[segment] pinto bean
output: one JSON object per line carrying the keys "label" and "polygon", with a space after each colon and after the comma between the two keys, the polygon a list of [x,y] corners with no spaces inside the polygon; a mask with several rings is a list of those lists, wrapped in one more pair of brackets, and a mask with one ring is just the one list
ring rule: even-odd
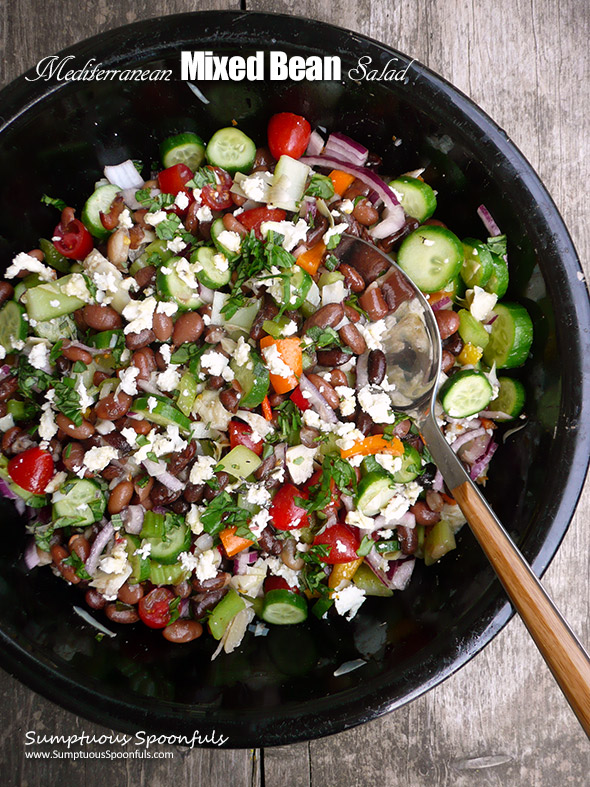
{"label": "pinto bean", "polygon": [[270,295],[265,294],[263,302],[254,320],[250,333],[250,337],[256,341],[259,341],[265,333],[262,327],[264,321],[271,320],[278,314],[278,308]]}
{"label": "pinto bean", "polygon": [[204,322],[201,316],[198,312],[186,312],[179,317],[175,322],[172,337],[174,345],[178,346],[184,343],[191,342],[196,342],[200,337],[204,329]]}
{"label": "pinto bean", "polygon": [[129,410],[133,400],[132,396],[123,392],[116,394],[112,393],[99,400],[95,406],[94,411],[97,417],[106,420],[115,420],[125,415]]}
{"label": "pinto bean", "polygon": [[140,289],[142,289],[155,282],[157,270],[155,266],[149,265],[138,270],[134,275],[134,277]]}
{"label": "pinto bean", "polygon": [[239,393],[232,388],[230,388],[222,391],[219,395],[220,402],[228,411],[234,414],[236,413],[239,407],[239,402],[241,397]]}
{"label": "pinto bean", "polygon": [[349,187],[343,195],[343,199],[348,200],[354,200],[358,196],[367,196],[370,192],[370,187],[362,180],[356,178]]}
{"label": "pinto bean", "polygon": [[116,604],[108,604],[104,609],[107,618],[113,622],[123,624],[133,624],[139,620],[139,616],[135,609],[131,607],[122,609],[118,608]]}
{"label": "pinto bean", "polygon": [[258,540],[263,552],[275,556],[277,556],[281,554],[283,548],[281,543],[274,535],[268,526],[263,529],[263,530],[259,536]]}
{"label": "pinto bean", "polygon": [[121,227],[116,230],[109,238],[107,244],[107,257],[109,261],[122,270],[128,259],[130,244],[129,230]]}
{"label": "pinto bean", "polygon": [[334,328],[343,318],[344,314],[344,310],[341,304],[335,303],[331,303],[322,307],[306,320],[303,326],[303,332],[306,333],[311,327],[319,327],[323,329],[330,327]]}
{"label": "pinto bean", "polygon": [[255,159],[253,165],[253,169],[258,169],[262,168],[267,169],[275,163],[275,160],[270,151],[267,147],[260,147],[256,149]]}
{"label": "pinto bean", "polygon": [[396,529],[398,539],[402,553],[408,555],[414,554],[418,545],[418,539],[416,529],[398,525]]}
{"label": "pinto bean", "polygon": [[9,376],[0,382],[0,402],[3,402],[12,397],[16,393],[18,386],[18,378],[15,376]]}
{"label": "pinto bean", "polygon": [[175,595],[181,598],[187,598],[191,595],[192,589],[191,584],[187,580],[183,580],[183,581],[176,585],[172,588]]}
{"label": "pinto bean", "polygon": [[335,349],[329,350],[321,350],[317,352],[317,361],[319,365],[327,367],[334,367],[341,366],[348,362],[351,358],[350,354],[346,353],[341,350]]}
{"label": "pinto bean", "polygon": [[149,229],[145,222],[145,217],[148,212],[148,208],[142,208],[133,212],[132,216],[133,220],[137,224],[143,229]]}
{"label": "pinto bean", "polygon": [[132,605],[137,604],[144,594],[143,588],[138,584],[132,584],[125,582],[118,591],[117,596],[118,600],[125,604]]}
{"label": "pinto bean", "polygon": [[338,269],[340,273],[344,276],[344,281],[346,285],[351,291],[356,293],[361,292],[365,289],[366,284],[361,274],[351,266],[345,263],[341,263]]}
{"label": "pinto bean", "polygon": [[183,516],[188,512],[190,506],[181,496],[177,500],[170,504],[171,510],[176,514]]}
{"label": "pinto bean", "polygon": [[303,445],[308,448],[317,448],[318,444],[318,439],[320,435],[319,431],[314,428],[303,426],[300,431],[300,440]]}
{"label": "pinto bean", "polygon": [[414,505],[410,507],[410,512],[415,516],[417,525],[432,525],[437,523],[441,517],[439,512],[432,511],[424,501],[417,501]]}
{"label": "pinto bean", "polygon": [[192,586],[195,591],[201,593],[205,593],[220,589],[225,587],[229,584],[231,577],[230,573],[219,570],[215,577],[204,580],[200,580],[195,577],[192,580]]}
{"label": "pinto bean", "polygon": [[359,298],[359,304],[364,311],[366,311],[371,321],[377,321],[385,316],[390,311],[388,306],[379,287],[375,287],[364,292]]}
{"label": "pinto bean", "polygon": [[152,489],[150,496],[150,498],[154,506],[167,506],[179,498],[183,490],[173,491],[160,482],[156,480]]}
{"label": "pinto bean", "polygon": [[95,431],[94,425],[87,420],[83,420],[79,427],[70,419],[60,412],[55,419],[58,426],[65,433],[69,436],[75,439],[85,440],[93,435]]}
{"label": "pinto bean", "polygon": [[354,256],[348,260],[348,264],[360,274],[367,285],[370,284],[391,268],[390,262],[373,248],[369,246],[364,246],[355,251]]}
{"label": "pinto bean", "polygon": [[143,380],[149,380],[151,373],[157,369],[157,365],[154,352],[150,347],[145,347],[134,352],[130,363],[140,370],[136,379]]}
{"label": "pinto bean", "polygon": [[4,281],[0,281],[0,305],[5,304],[3,303],[12,298],[14,294],[14,287],[9,283]]}
{"label": "pinto bean", "polygon": [[219,390],[224,387],[225,383],[226,382],[222,376],[218,375],[211,375],[207,380],[207,387],[212,390]]}
{"label": "pinto bean", "polygon": [[203,495],[204,489],[204,484],[194,484],[189,482],[186,486],[184,490],[183,495],[184,499],[189,503],[196,503],[200,501]]}
{"label": "pinto bean", "polygon": [[438,327],[441,338],[443,340],[448,338],[458,330],[459,326],[459,317],[457,313],[449,309],[442,309],[435,312],[434,314]]}
{"label": "pinto bean", "polygon": [[310,372],[307,376],[308,379],[318,390],[332,409],[337,409],[339,405],[340,399],[337,393],[334,389],[331,384],[318,375]]}
{"label": "pinto bean", "polygon": [[78,584],[80,580],[75,571],[74,567],[63,563],[63,562],[69,555],[68,550],[62,546],[55,543],[50,549],[50,553],[54,563],[64,578],[72,584]]}
{"label": "pinto bean", "polygon": [[70,361],[75,362],[80,361],[86,365],[90,365],[92,362],[92,356],[88,351],[74,345],[62,346],[62,355]]}
{"label": "pinto bean", "polygon": [[142,227],[135,223],[129,230],[130,249],[134,250],[138,248],[141,244],[145,236],[145,233]]}
{"label": "pinto bean", "polygon": [[333,369],[330,374],[330,381],[333,387],[340,386],[348,386],[348,379],[346,375],[342,370],[338,369]]}
{"label": "pinto bean", "polygon": [[205,593],[201,593],[195,596],[191,599],[191,603],[193,614],[195,618],[202,618],[206,612],[216,606],[219,601],[225,596],[228,591],[227,587]]}
{"label": "pinto bean", "polygon": [[84,563],[90,554],[90,545],[88,540],[81,534],[78,534],[71,537],[68,542],[68,548],[78,556]]}
{"label": "pinto bean", "polygon": [[374,349],[370,351],[368,359],[368,375],[369,383],[375,385],[381,384],[385,376],[386,370],[386,357],[382,350]]}
{"label": "pinto bean", "polygon": [[395,425],[392,432],[393,436],[399,437],[400,439],[406,437],[410,430],[411,426],[411,422],[408,418],[404,420]]}
{"label": "pinto bean", "polygon": [[227,231],[235,232],[241,237],[245,237],[248,235],[248,231],[233,214],[229,213],[225,213],[222,219],[224,227]]}
{"label": "pinto bean", "polygon": [[84,307],[83,307],[73,312],[74,320],[79,330],[84,333],[88,330],[88,326],[84,318]]}
{"label": "pinto bean", "polygon": [[455,333],[446,340],[444,341],[443,346],[445,350],[446,350],[455,356],[459,354],[462,351],[464,344],[459,334]]}
{"label": "pinto bean", "polygon": [[197,213],[200,207],[200,201],[195,200],[189,205],[185,219],[185,226],[188,232],[194,235],[198,234],[200,222],[197,216]]}
{"label": "pinto bean", "polygon": [[182,471],[193,459],[195,457],[197,446],[195,441],[191,441],[183,450],[172,453],[169,458],[167,469],[170,474],[176,475]]}
{"label": "pinto bean", "polygon": [[112,201],[108,212],[100,212],[100,216],[101,222],[104,228],[110,231],[114,230],[118,224],[120,215],[123,211],[125,207],[124,199],[122,194],[118,194]]}
{"label": "pinto bean", "polygon": [[322,215],[318,213],[315,219],[314,226],[307,233],[305,240],[305,245],[307,248],[311,248],[317,244],[328,229],[328,220]]}
{"label": "pinto bean", "polygon": [[339,330],[339,335],[342,342],[346,345],[357,355],[363,354],[367,348],[365,339],[354,324],[348,323]]}
{"label": "pinto bean", "polygon": [[367,199],[363,199],[358,201],[354,207],[352,214],[357,221],[364,226],[369,226],[377,222],[379,218],[379,212],[371,205]]}
{"label": "pinto bean", "polygon": [[441,353],[441,369],[446,375],[454,365],[455,361],[455,357],[452,353],[445,349]]}
{"label": "pinto bean", "polygon": [[214,499],[219,493],[225,489],[229,482],[229,474],[223,471],[220,471],[214,474],[217,480],[217,489],[214,489],[206,484],[204,487],[203,497],[208,502]]}
{"label": "pinto bean", "polygon": [[155,333],[150,329],[144,329],[137,333],[128,333],[125,337],[125,343],[127,348],[132,351],[141,349],[148,346],[150,344],[155,340]]}
{"label": "pinto bean", "polygon": [[18,426],[13,426],[4,433],[2,437],[1,444],[2,452],[6,455],[10,456],[16,453],[13,448],[14,444],[23,430]]}
{"label": "pinto bean", "polygon": [[174,323],[171,317],[161,312],[154,312],[152,329],[156,339],[161,342],[166,342],[171,338],[174,328]]}
{"label": "pinto bean", "polygon": [[367,413],[360,411],[356,417],[356,426],[365,436],[369,435],[373,426],[373,422],[370,416]]}
{"label": "pinto bean", "polygon": [[120,328],[123,324],[121,316],[111,306],[103,306],[92,304],[83,307],[83,316],[87,326],[95,330],[100,331],[115,329]]}
{"label": "pinto bean", "polygon": [[231,198],[234,204],[238,207],[242,207],[248,200],[247,198],[243,196],[233,192],[230,192]]}
{"label": "pinto bean", "polygon": [[110,493],[107,507],[108,511],[111,515],[118,514],[130,503],[134,491],[133,482],[126,480],[120,482]]}
{"label": "pinto bean", "polygon": [[86,591],[85,598],[86,603],[91,609],[98,610],[103,609],[106,604],[106,600],[103,595],[93,588],[90,588]]}
{"label": "pinto bean", "polygon": [[164,638],[170,642],[177,644],[184,644],[192,641],[200,637],[203,632],[203,626],[199,622],[192,620],[179,619],[166,626],[162,631]]}
{"label": "pinto bean", "polygon": [[77,442],[70,442],[62,452],[62,461],[67,470],[74,473],[80,470],[83,464],[85,450],[81,444]]}

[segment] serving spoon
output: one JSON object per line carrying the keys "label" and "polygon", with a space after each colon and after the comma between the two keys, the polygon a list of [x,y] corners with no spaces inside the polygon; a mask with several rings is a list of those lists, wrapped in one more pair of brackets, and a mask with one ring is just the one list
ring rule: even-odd
{"label": "serving spoon", "polygon": [[435,410],[441,367],[441,339],[434,313],[425,298],[407,275],[386,255],[374,246],[358,238],[345,235],[334,253],[339,259],[373,278],[377,271],[387,282],[395,306],[388,321],[391,325],[382,340],[387,361],[386,376],[392,388],[389,393],[395,410],[406,412],[413,417],[428,448],[447,485],[466,518],[471,529],[586,733],[590,738],[590,658],[561,615],[515,544],[493,512],[437,425]]}

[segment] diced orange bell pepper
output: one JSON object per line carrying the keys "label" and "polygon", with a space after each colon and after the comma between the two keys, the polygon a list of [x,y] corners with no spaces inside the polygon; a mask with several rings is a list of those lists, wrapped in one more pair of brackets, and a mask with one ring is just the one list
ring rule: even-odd
{"label": "diced orange bell pepper", "polygon": [[321,263],[327,246],[321,241],[313,247],[296,258],[296,263],[312,276],[316,274]]}
{"label": "diced orange bell pepper", "polygon": [[331,180],[336,194],[342,196],[348,189],[355,179],[355,176],[344,172],[340,170],[333,170],[328,174]]}
{"label": "diced orange bell pepper", "polygon": [[272,409],[267,395],[264,399],[261,405],[262,411],[264,418],[268,421],[272,421]]}
{"label": "diced orange bell pepper", "polygon": [[404,448],[403,444],[399,438],[385,439],[383,435],[371,435],[357,442],[350,448],[341,450],[341,458],[347,458],[354,455],[361,455],[366,456],[381,453],[391,454],[395,456],[401,456],[404,452]]}
{"label": "diced orange bell pepper", "polygon": [[440,492],[441,497],[443,498],[444,502],[450,505],[458,505],[456,500],[452,497],[443,492]]}
{"label": "diced orange bell pepper", "polygon": [[346,563],[338,563],[333,565],[332,571],[328,579],[328,587],[332,589],[336,588],[344,581],[349,581],[351,580],[363,561],[363,557]]}
{"label": "diced orange bell pepper", "polygon": [[219,536],[225,551],[228,558],[233,556],[252,545],[254,541],[235,535],[238,526],[234,526],[225,529],[220,532]]}
{"label": "diced orange bell pepper", "polygon": [[294,389],[298,384],[298,379],[302,373],[302,351],[299,337],[291,337],[283,339],[275,339],[269,335],[260,339],[260,347],[264,348],[272,345],[276,345],[278,353],[283,362],[289,367],[292,373],[289,377],[284,377],[270,373],[270,381],[276,393],[286,393]]}

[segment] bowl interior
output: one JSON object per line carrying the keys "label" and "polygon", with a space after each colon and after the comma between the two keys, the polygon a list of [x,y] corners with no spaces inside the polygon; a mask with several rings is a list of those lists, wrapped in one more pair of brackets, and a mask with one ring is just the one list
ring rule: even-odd
{"label": "bowl interior", "polygon": [[[179,50],[209,48],[228,54],[272,48],[300,54],[340,54],[343,64],[343,82],[199,82],[200,99],[185,82],[77,82],[59,86],[19,81],[3,92],[3,113],[10,120],[0,133],[0,262],[6,266],[14,253],[34,247],[38,237],[50,237],[58,214],[38,201],[43,192],[80,207],[105,166],[130,157],[145,162],[144,175],[158,159],[158,144],[167,134],[193,129],[204,137],[233,121],[263,145],[267,120],[277,110],[304,114],[313,125],[343,131],[384,157],[383,172],[393,175],[423,166],[426,180],[438,191],[438,216],[460,236],[486,237],[475,211],[484,202],[509,238],[510,296],[525,303],[536,325],[532,359],[517,375],[527,387],[529,417],[520,433],[507,437],[495,456],[485,495],[539,572],[547,565],[568,525],[583,480],[588,436],[579,428],[584,391],[588,384],[587,360],[582,361],[580,321],[588,323],[587,300],[575,292],[576,255],[554,206],[527,163],[488,119],[451,87],[417,64],[410,65],[405,82],[356,83],[344,76],[363,53],[382,65],[395,55],[403,68],[409,60],[368,40],[318,23],[270,16],[210,13],[156,20],[100,36],[74,48],[78,67],[90,57],[131,67],[170,68],[179,75]],[[467,528],[460,533],[456,551],[428,570],[419,565],[409,589],[389,600],[369,599],[352,622],[311,620],[295,629],[274,627],[266,637],[247,637],[238,652],[209,661],[215,644],[207,637],[188,646],[176,647],[145,627],[118,628],[116,638],[100,640],[70,609],[83,599],[46,569],[26,573],[20,560],[25,530],[8,502],[1,501],[5,525],[0,557],[0,627],[5,646],[3,664],[36,689],[82,713],[116,727],[186,731],[210,725],[230,736],[230,746],[270,745],[335,732],[404,703],[444,678],[484,645],[508,619],[510,611],[500,586]],[[362,668],[336,678],[333,673],[341,664],[360,658],[367,662]]]}

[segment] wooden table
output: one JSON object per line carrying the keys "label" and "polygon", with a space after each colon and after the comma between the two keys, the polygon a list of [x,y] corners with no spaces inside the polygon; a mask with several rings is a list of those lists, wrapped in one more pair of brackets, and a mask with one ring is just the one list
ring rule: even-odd
{"label": "wooden table", "polygon": [[[81,719],[35,694],[3,672],[0,676],[2,734],[0,738],[1,783],[9,785],[101,784],[158,786],[176,784],[288,787],[385,784],[389,787],[491,785],[560,787],[588,784],[588,743],[519,620],[514,620],[479,656],[443,685],[392,715],[327,739],[261,751],[174,750],[174,759],[122,761],[54,760],[42,763],[24,758],[24,732],[30,728],[49,733],[105,732],[104,728]],[[45,56],[94,34],[138,19],[192,10],[247,8],[251,10],[285,12],[336,23],[390,44],[434,69],[470,96],[502,126],[535,167],[557,203],[572,234],[582,260],[590,260],[590,227],[587,195],[590,172],[588,129],[590,8],[584,0],[497,0],[493,3],[425,0],[299,0],[216,0],[202,5],[186,0],[59,0],[5,0],[0,9],[1,86]],[[590,645],[589,518],[590,488],[587,484],[574,521],[545,578],[545,584],[583,642]]]}

